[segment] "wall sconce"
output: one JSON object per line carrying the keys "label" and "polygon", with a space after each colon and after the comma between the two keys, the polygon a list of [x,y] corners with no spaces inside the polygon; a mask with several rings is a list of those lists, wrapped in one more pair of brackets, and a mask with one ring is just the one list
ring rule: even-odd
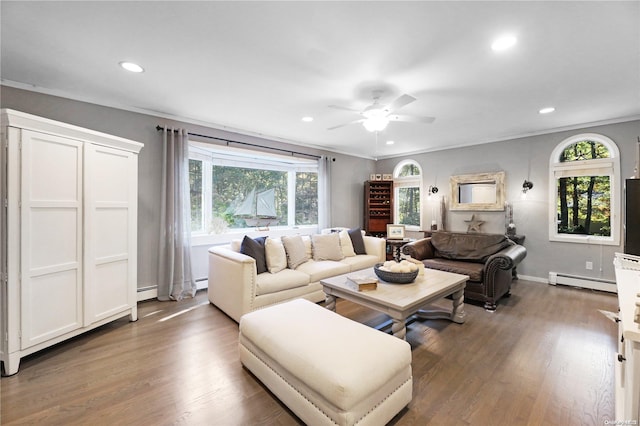
{"label": "wall sconce", "polygon": [[533,184],[532,182],[525,179],[522,185],[522,199],[526,199],[527,193],[527,192],[533,188]]}
{"label": "wall sconce", "polygon": [[434,195],[438,192],[438,188],[435,186],[429,186],[428,191],[428,199],[431,199],[432,197],[432,195]]}

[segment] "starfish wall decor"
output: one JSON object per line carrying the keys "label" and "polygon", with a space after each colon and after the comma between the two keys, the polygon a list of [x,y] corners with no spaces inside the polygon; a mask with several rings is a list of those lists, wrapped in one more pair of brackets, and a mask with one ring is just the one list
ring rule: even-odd
{"label": "starfish wall decor", "polygon": [[471,219],[465,221],[468,225],[467,232],[470,233],[477,232],[481,232],[480,227],[485,221],[479,220],[480,219],[475,219],[475,216],[476,215],[472,214]]}

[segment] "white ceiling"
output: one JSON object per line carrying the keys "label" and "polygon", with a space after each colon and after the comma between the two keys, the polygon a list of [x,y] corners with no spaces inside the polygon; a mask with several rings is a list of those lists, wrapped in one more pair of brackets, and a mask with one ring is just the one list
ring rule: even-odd
{"label": "white ceiling", "polygon": [[[376,158],[470,145],[597,123],[622,121],[640,117],[640,2],[363,2],[154,2],[15,2],[1,1],[1,76],[3,84],[182,120],[360,156]],[[377,138],[358,123],[330,131],[326,128],[360,118],[356,113],[327,107],[333,104],[363,109],[372,102],[372,89],[385,89],[382,102],[389,102],[405,92],[418,100],[401,109],[401,113],[437,117],[433,124],[391,123]],[[498,54],[489,48],[496,36],[512,33],[519,40],[514,48]],[[147,70],[141,74],[127,73],[117,65],[123,60],[137,62]],[[553,114],[541,115],[536,111],[545,106],[557,107]],[[303,116],[315,117],[312,123],[301,122]],[[396,141],[391,147],[384,143],[389,139]]]}

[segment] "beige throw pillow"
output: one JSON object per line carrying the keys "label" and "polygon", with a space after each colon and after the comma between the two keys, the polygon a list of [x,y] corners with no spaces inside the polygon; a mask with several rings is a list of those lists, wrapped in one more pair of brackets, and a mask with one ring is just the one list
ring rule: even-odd
{"label": "beige throw pillow", "polygon": [[316,234],[312,235],[313,255],[314,260],[331,260],[338,261],[343,259],[344,257],[340,244],[340,238],[338,233],[333,233],[324,235],[320,234]]}
{"label": "beige throw pillow", "polygon": [[287,258],[287,264],[290,269],[294,269],[303,263],[309,260],[306,254],[305,244],[300,236],[283,236],[281,239],[285,249]]}
{"label": "beige throw pillow", "polygon": [[280,239],[267,238],[265,245],[265,254],[266,258],[267,268],[270,273],[274,274],[283,270],[287,267],[287,259],[285,249]]}
{"label": "beige throw pillow", "polygon": [[351,239],[347,230],[346,229],[339,232],[340,245],[343,253],[344,257],[352,257],[356,255]]}
{"label": "beige throw pillow", "polygon": [[308,259],[313,259],[312,250],[311,236],[309,235],[302,235],[301,237],[305,245],[306,253],[306,255]]}

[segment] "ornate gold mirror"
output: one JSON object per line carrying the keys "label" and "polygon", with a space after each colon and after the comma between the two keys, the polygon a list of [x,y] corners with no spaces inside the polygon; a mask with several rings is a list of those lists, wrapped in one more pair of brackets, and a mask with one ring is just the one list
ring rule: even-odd
{"label": "ornate gold mirror", "polygon": [[462,175],[451,176],[450,180],[451,196],[450,210],[467,211],[500,211],[504,210],[505,197],[504,194],[504,186],[505,172],[498,172],[494,173],[486,173]]}

